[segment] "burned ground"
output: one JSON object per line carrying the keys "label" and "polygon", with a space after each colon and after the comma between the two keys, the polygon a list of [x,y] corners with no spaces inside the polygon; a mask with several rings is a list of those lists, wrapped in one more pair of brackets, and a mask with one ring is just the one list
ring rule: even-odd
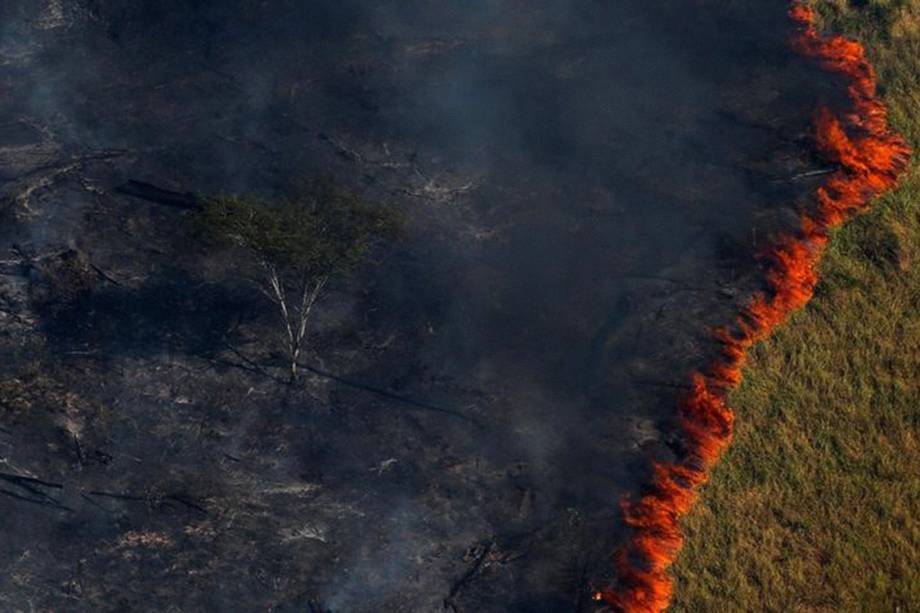
{"label": "burned ground", "polygon": [[[3,608],[18,610],[591,611],[591,586],[611,579],[610,553],[620,534],[617,501],[647,476],[649,458],[680,452],[668,426],[685,372],[707,359],[709,326],[724,321],[760,282],[756,254],[774,232],[789,226],[826,165],[810,157],[808,125],[818,101],[835,102],[841,86],[787,49],[788,25],[782,3],[545,2],[393,3],[228,0],[220,3],[50,0],[6,3],[0,9],[0,166],[4,255],[0,264],[0,460],[0,524]],[[300,385],[285,386],[271,307],[243,281],[242,261],[206,250],[189,228],[188,211],[127,196],[116,188],[134,179],[180,193],[277,193],[300,176],[330,172],[372,200],[392,204],[407,218],[406,237],[330,292],[320,306]]]}

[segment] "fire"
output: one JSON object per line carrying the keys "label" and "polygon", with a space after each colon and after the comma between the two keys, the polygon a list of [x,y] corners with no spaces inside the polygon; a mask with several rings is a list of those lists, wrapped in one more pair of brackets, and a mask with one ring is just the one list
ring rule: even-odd
{"label": "fire", "polygon": [[839,36],[824,37],[816,31],[814,10],[795,2],[789,12],[797,28],[791,44],[799,52],[818,61],[825,69],[847,77],[850,108],[840,115],[824,107],[815,117],[815,144],[820,153],[838,168],[816,192],[814,210],[802,213],[798,232],[780,237],[768,252],[767,291],[755,295],[732,323],[714,333],[721,346],[720,354],[707,368],[692,375],[691,389],[679,406],[679,422],[686,445],[685,457],[677,463],[655,463],[651,482],[640,500],[625,499],[622,503],[624,521],[634,532],[617,556],[618,585],[595,595],[613,609],[627,612],[657,613],[668,608],[674,586],[668,572],[683,543],[679,522],[690,510],[711,469],[731,441],[734,415],[725,402],[729,390],[740,383],[749,347],[766,337],[794,311],[804,306],[811,299],[818,279],[817,266],[828,240],[828,231],[867,208],[872,199],[894,186],[907,165],[910,150],[904,140],[889,129],[886,109],[876,94],[876,75],[860,44]]}

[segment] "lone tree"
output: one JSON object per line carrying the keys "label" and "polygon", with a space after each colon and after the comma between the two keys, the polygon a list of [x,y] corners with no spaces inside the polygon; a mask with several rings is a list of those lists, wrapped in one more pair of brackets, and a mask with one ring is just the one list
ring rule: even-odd
{"label": "lone tree", "polygon": [[290,195],[271,201],[249,196],[225,195],[204,199],[196,222],[208,237],[240,248],[252,257],[259,270],[256,281],[261,291],[278,307],[289,361],[291,383],[297,378],[298,361],[305,343],[310,315],[314,305],[331,278],[348,272],[364,259],[375,242],[396,236],[400,226],[398,217],[391,208],[371,205],[325,176],[306,180]]}

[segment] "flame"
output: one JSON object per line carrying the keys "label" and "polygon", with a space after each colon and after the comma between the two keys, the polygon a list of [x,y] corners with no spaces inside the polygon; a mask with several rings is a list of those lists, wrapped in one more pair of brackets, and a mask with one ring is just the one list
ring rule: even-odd
{"label": "flame", "polygon": [[824,37],[816,31],[814,10],[797,2],[788,11],[797,28],[792,41],[794,50],[819,62],[822,68],[846,76],[850,108],[839,115],[824,107],[815,115],[815,141],[818,151],[838,168],[817,191],[814,210],[801,213],[799,231],[779,237],[768,253],[767,291],[755,294],[733,323],[714,332],[721,347],[719,355],[708,367],[692,375],[691,390],[681,401],[678,422],[687,445],[684,459],[674,463],[656,463],[646,492],[637,502],[627,497],[621,504],[625,523],[632,528],[632,536],[616,555],[619,584],[597,594],[612,609],[632,613],[659,613],[668,607],[674,588],[668,572],[683,543],[679,522],[691,509],[712,468],[731,441],[734,415],[726,403],[727,392],[740,383],[749,347],[766,337],[794,311],[804,306],[811,299],[818,279],[817,266],[828,240],[828,231],[867,208],[873,198],[894,186],[905,169],[911,152],[905,141],[889,129],[886,108],[876,95],[876,74],[859,43],[837,36]]}

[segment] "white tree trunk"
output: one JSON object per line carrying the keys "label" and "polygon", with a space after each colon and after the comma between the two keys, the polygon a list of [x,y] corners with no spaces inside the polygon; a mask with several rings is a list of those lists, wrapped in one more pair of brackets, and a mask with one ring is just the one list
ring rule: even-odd
{"label": "white tree trunk", "polygon": [[329,276],[322,276],[312,283],[306,277],[301,280],[300,302],[295,306],[289,306],[288,291],[276,268],[270,264],[262,262],[267,272],[269,291],[263,291],[270,299],[278,305],[283,324],[288,355],[290,362],[289,380],[292,384],[296,380],[298,369],[298,362],[307,333],[307,326],[312,309],[327,281]]}

